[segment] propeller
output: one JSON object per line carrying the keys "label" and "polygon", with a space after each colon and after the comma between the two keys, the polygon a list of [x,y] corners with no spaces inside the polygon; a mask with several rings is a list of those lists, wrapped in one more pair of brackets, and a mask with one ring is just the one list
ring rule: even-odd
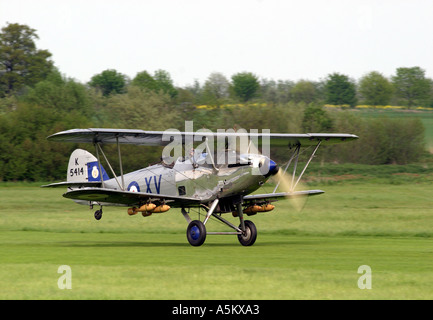
{"label": "propeller", "polygon": [[[302,183],[298,182],[294,190],[292,187],[296,181],[292,175],[288,173],[284,173],[284,169],[280,168],[277,173],[270,178],[278,187],[276,192],[280,192],[291,193],[297,190],[306,190]],[[301,212],[305,205],[307,200],[307,196],[287,196],[290,202],[293,207],[297,212]]]}
{"label": "propeller", "polygon": [[[279,192],[292,193],[297,190],[306,190],[302,183],[296,180],[295,177],[287,172],[287,167],[285,171],[283,168],[279,167],[277,173],[270,175],[270,179],[274,182],[277,187],[275,192]],[[305,205],[308,197],[306,196],[288,196],[289,201],[297,212],[301,212]],[[261,153],[251,139],[248,146],[248,153],[261,154]],[[270,162],[266,164],[270,167]],[[292,187],[295,186],[295,188]]]}

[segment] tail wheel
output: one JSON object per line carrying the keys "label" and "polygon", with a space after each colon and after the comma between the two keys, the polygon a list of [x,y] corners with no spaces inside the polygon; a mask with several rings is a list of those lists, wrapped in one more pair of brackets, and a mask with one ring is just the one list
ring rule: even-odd
{"label": "tail wheel", "polygon": [[192,246],[201,246],[204,242],[206,238],[206,230],[205,226],[202,222],[198,220],[194,220],[188,225],[187,232],[187,238],[189,242]]}
{"label": "tail wheel", "polygon": [[95,211],[94,216],[96,220],[100,220],[102,217],[102,209],[100,210]]}
{"label": "tail wheel", "polygon": [[245,220],[244,223],[245,227],[245,231],[241,234],[238,235],[238,239],[240,243],[244,246],[251,246],[255,243],[257,236],[257,230],[255,225],[252,221],[248,220]]}

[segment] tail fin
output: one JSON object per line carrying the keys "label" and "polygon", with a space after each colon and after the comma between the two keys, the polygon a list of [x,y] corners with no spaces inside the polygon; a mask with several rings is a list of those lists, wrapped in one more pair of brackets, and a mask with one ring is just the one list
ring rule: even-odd
{"label": "tail fin", "polygon": [[82,149],[75,149],[72,153],[69,159],[66,182],[55,183],[48,185],[42,187],[72,187],[95,186],[99,186],[101,182],[101,178],[100,169],[102,172],[102,177],[104,181],[110,179],[101,164],[100,166],[97,158],[87,151]]}
{"label": "tail fin", "polygon": [[102,172],[102,178],[107,181],[109,178],[106,172],[103,167],[99,165],[97,158],[87,151],[82,149],[76,149],[71,155],[69,161],[67,173],[67,182],[77,183],[78,182],[101,182],[101,177],[100,168]]}

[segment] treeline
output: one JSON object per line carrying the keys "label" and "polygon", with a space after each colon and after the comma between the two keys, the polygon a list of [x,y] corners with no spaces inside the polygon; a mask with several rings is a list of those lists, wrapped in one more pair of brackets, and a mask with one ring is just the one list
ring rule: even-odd
{"label": "treeline", "polygon": [[[375,164],[395,163],[402,164],[417,161],[423,152],[424,130],[419,120],[402,121],[394,120],[366,120],[349,111],[328,111],[322,107],[325,103],[354,105],[359,101],[381,97],[382,100],[367,100],[374,105],[384,105],[395,102],[409,106],[432,106],[432,81],[424,77],[424,71],[418,67],[397,69],[396,75],[390,80],[375,72],[369,73],[358,83],[341,74],[330,74],[323,82],[301,81],[295,82],[260,79],[250,72],[237,73],[229,80],[219,73],[212,73],[205,83],[181,88],[174,86],[169,72],[160,69],[152,74],[141,70],[132,80],[115,70],[106,70],[93,76],[89,83],[84,84],[67,77],[54,67],[49,51],[37,49],[34,41],[37,37],[36,31],[24,25],[8,24],[0,34],[0,180],[64,180],[68,157],[74,148],[81,147],[93,152],[93,146],[47,142],[46,137],[56,132],[73,128],[101,127],[122,128],[137,128],[147,130],[184,129],[184,120],[193,120],[195,130],[205,127],[212,130],[239,127],[247,129],[269,129],[273,132],[346,132],[360,135],[358,141],[331,148],[324,148],[319,155],[321,160]],[[139,169],[160,158],[161,152],[160,148],[150,147],[121,146],[125,170]],[[276,159],[287,160],[287,150],[275,150]],[[196,108],[204,104],[216,107],[211,109]],[[409,87],[397,90],[399,81]],[[229,103],[235,106],[221,108],[217,107]],[[114,151],[113,146],[106,146],[108,152]],[[379,89],[380,85],[390,90]]]}

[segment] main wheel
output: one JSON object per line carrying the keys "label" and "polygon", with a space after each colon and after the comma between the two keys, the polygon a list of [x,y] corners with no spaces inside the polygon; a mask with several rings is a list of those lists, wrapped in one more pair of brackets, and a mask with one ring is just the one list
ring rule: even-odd
{"label": "main wheel", "polygon": [[96,212],[95,210],[94,216],[96,220],[100,220],[102,217],[102,210],[97,210]]}
{"label": "main wheel", "polygon": [[192,246],[201,246],[204,242],[206,238],[206,230],[205,226],[202,222],[198,220],[195,220],[190,222],[187,229],[187,238],[189,242]]}
{"label": "main wheel", "polygon": [[255,243],[257,236],[257,230],[255,225],[252,221],[248,220],[245,220],[244,223],[245,227],[245,231],[241,234],[238,235],[238,239],[240,243],[244,246],[251,246]]}

